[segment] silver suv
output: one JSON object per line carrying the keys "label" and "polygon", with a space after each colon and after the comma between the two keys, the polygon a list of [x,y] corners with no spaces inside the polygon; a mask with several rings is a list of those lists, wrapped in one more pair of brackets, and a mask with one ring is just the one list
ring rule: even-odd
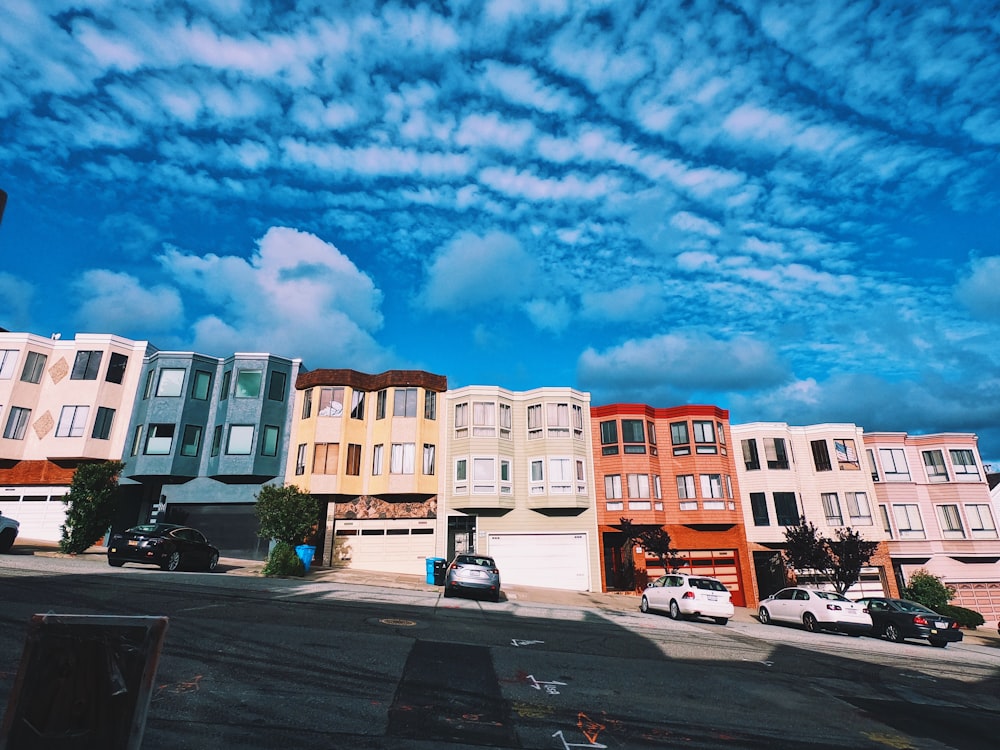
{"label": "silver suv", "polygon": [[495,602],[500,602],[500,574],[493,558],[484,555],[468,554],[458,554],[448,567],[445,577],[445,583],[444,596],[449,597],[463,591],[484,594]]}

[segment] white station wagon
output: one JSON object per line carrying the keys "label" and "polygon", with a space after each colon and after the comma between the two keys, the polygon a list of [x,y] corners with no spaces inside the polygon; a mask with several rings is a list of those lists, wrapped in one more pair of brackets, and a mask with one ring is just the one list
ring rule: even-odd
{"label": "white station wagon", "polygon": [[715,578],[677,573],[664,575],[649,584],[643,593],[640,608],[642,612],[657,611],[667,612],[672,619],[703,617],[712,618],[717,624],[725,625],[734,613],[730,592],[722,582]]}

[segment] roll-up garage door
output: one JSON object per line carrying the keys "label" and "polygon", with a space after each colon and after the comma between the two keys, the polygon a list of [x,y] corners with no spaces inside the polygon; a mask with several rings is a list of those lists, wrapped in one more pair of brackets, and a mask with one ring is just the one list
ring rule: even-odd
{"label": "roll-up garage door", "polygon": [[570,590],[586,591],[590,589],[589,562],[589,548],[587,534],[561,533],[517,534],[497,533],[488,535],[488,553],[495,559],[501,575],[501,583]]}

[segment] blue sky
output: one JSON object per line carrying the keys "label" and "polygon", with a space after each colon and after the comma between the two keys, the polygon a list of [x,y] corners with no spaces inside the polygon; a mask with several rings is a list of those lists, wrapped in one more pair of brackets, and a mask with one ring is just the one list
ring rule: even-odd
{"label": "blue sky", "polygon": [[870,430],[977,432],[984,460],[1000,462],[1000,7],[988,2],[573,2],[554,0],[449,3],[57,0],[5,0],[0,38],[0,186],[10,194],[0,233],[0,327],[43,335],[106,332],[215,355],[254,350],[302,357],[307,368],[420,368],[448,376],[450,385],[493,384],[513,389],[568,385],[591,392],[594,404],[631,400],[658,406],[709,402],[730,409],[732,421],[855,422]]}

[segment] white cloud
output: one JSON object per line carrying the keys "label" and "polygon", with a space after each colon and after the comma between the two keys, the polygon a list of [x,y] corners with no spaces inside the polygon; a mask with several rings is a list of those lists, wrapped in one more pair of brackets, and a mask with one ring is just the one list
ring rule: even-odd
{"label": "white cloud", "polygon": [[986,257],[973,257],[966,268],[966,274],[956,283],[955,294],[959,301],[974,314],[987,319],[1000,319],[1000,268],[1000,256],[990,256]]}
{"label": "white cloud", "polygon": [[126,332],[141,338],[148,338],[151,333],[169,330],[181,323],[185,310],[179,291],[164,284],[146,286],[137,278],[126,273],[100,269],[85,271],[73,284],[79,303],[75,315],[81,330],[93,332]]}

